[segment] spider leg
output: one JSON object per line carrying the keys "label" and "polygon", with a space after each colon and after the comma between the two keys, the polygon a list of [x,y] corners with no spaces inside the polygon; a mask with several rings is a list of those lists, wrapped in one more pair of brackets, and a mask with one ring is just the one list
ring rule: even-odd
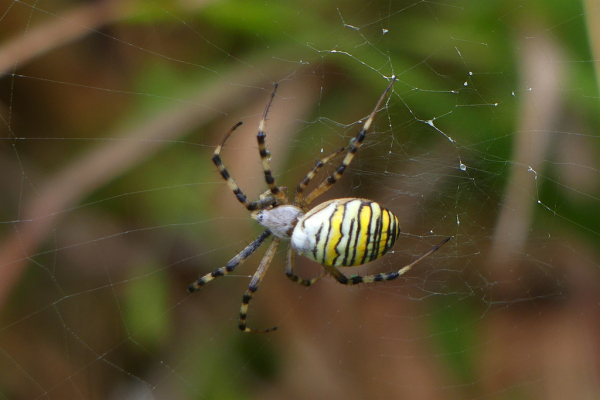
{"label": "spider leg", "polygon": [[263,278],[274,256],[280,242],[279,238],[275,237],[268,248],[260,264],[251,281],[248,289],[243,296],[242,303],[240,310],[239,324],[238,325],[239,329],[245,332],[249,332],[264,333],[274,331],[278,327],[274,327],[262,330],[252,328],[247,326],[246,321],[249,303],[253,295],[258,289],[259,285]]}
{"label": "spider leg", "polygon": [[348,278],[336,268],[333,266],[324,266],[327,270],[339,283],[347,285],[353,285],[361,283],[365,283],[378,282],[396,279],[404,274],[421,261],[436,251],[452,238],[448,237],[416,260],[395,272],[381,273],[373,275],[361,276],[357,276],[355,275]]}
{"label": "spider leg", "polygon": [[214,152],[212,159],[222,177],[226,180],[230,188],[236,196],[239,202],[243,204],[249,211],[263,209],[275,203],[276,200],[270,197],[261,199],[257,201],[249,202],[246,195],[242,191],[233,179],[224,165],[220,156],[221,149],[230,135],[243,123],[239,122],[231,128],[221,140]]}
{"label": "spider leg", "polygon": [[286,269],[286,275],[291,281],[296,282],[302,285],[307,287],[313,284],[325,275],[327,274],[327,270],[317,276],[311,279],[305,279],[298,276],[293,273],[294,268],[295,254],[294,250],[290,247],[287,254]]}
{"label": "spider leg", "polygon": [[354,140],[352,142],[346,155],[338,169],[316,188],[306,197],[305,202],[307,208],[313,200],[331,188],[340,178],[353,159],[355,154],[361,145],[374,119],[377,112],[397,78],[394,74],[390,83],[379,99],[375,107]]}
{"label": "spider leg", "polygon": [[[298,186],[296,190],[296,194],[294,202],[294,205],[301,206],[301,203],[303,203],[303,194],[305,189],[310,182],[318,171],[322,167],[333,158],[345,150],[345,148],[342,148],[319,160]],[[302,210],[306,211],[305,206]]]}
{"label": "spider leg", "polygon": [[195,282],[189,285],[188,292],[192,293],[200,290],[201,288],[215,279],[221,276],[227,275],[243,262],[260,247],[271,234],[270,230],[265,230],[262,234],[227,263],[226,266],[219,268],[201,277]]}
{"label": "spider leg", "polygon": [[284,204],[288,202],[286,195],[280,189],[276,184],[270,168],[269,153],[266,148],[265,139],[266,135],[264,130],[269,109],[271,105],[278,87],[278,84],[274,84],[274,88],[264,110],[262,118],[259,124],[259,129],[257,135],[257,139],[259,148],[259,152],[264,172],[265,180],[269,187],[272,194]]}

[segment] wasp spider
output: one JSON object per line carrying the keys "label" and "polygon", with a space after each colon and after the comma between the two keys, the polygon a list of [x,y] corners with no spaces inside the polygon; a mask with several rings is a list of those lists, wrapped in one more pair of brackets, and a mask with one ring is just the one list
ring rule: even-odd
{"label": "wasp spider", "polygon": [[[451,238],[446,239],[413,262],[396,271],[365,276],[346,276],[336,267],[356,266],[372,261],[384,255],[394,244],[400,233],[398,218],[390,211],[373,201],[357,198],[346,198],[330,200],[310,209],[311,203],[335,184],[346,170],[363,141],[380,107],[397,78],[393,77],[355,139],[350,143],[349,148],[340,166],[308,195],[304,196],[304,190],[320,168],[345,149],[341,149],[319,160],[297,187],[294,201],[291,205],[282,187],[277,186],[270,168],[269,154],[266,149],[264,128],[268,112],[277,88],[277,83],[265,108],[259,127],[257,136],[259,152],[266,182],[269,188],[257,201],[249,201],[222,163],[220,152],[227,139],[242,123],[237,123],[223,138],[215,150],[212,160],[239,201],[266,230],[224,266],[204,275],[188,287],[188,292],[196,292],[216,278],[230,273],[258,249],[270,236],[274,237],[250,283],[243,297],[239,318],[239,328],[246,332],[270,332],[278,327],[261,330],[249,327],[246,322],[249,303],[265,274],[282,239],[290,241],[291,245],[287,251],[286,274],[288,278],[305,286],[311,285],[328,273],[342,284],[350,285],[391,280],[403,275],[416,264],[437,250]],[[326,271],[311,279],[304,279],[294,274],[294,260],[296,252],[321,264]]]}

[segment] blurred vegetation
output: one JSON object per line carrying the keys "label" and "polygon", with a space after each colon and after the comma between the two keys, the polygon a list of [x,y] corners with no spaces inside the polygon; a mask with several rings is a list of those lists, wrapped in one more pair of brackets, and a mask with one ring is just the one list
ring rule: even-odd
{"label": "blurred vegetation", "polygon": [[[0,32],[9,62],[0,82],[3,122],[0,150],[0,241],[22,256],[0,259],[0,272],[17,271],[14,283],[6,286],[0,321],[0,371],[0,398],[135,398],[141,385],[158,398],[389,398],[391,392],[419,398],[536,398],[552,379],[542,373],[518,375],[519,367],[484,361],[488,345],[504,343],[514,329],[529,333],[527,324],[551,304],[562,304],[575,289],[563,268],[580,259],[594,267],[587,282],[597,284],[598,170],[590,163],[591,176],[579,186],[563,168],[561,154],[581,136],[591,140],[577,144],[598,159],[598,88],[584,18],[586,12],[579,1],[391,2],[126,1],[58,2],[11,1],[0,7]],[[224,152],[225,162],[252,198],[264,190],[255,146],[249,142],[274,81],[282,84],[269,118],[278,129],[268,130],[277,180],[291,192],[319,155],[348,144],[393,73],[400,76],[373,134],[333,195],[373,197],[403,214],[403,230],[409,234],[395,254],[372,268],[391,271],[424,251],[441,236],[455,236],[452,243],[404,284],[347,289],[328,281],[306,291],[289,285],[282,273],[285,257],[278,255],[250,311],[253,325],[280,323],[283,329],[271,336],[242,336],[236,329],[237,310],[248,279],[227,279],[191,297],[184,290],[196,277],[222,265],[259,232],[216,173],[209,159],[221,135],[240,118],[245,123]],[[536,185],[536,199],[550,208],[536,207],[529,246],[521,252],[522,275],[495,275],[487,269],[488,250],[512,170],[528,168],[513,161],[529,81],[523,83],[522,46],[536,36],[548,35],[560,49],[567,72],[559,76],[563,112],[553,129],[560,138],[551,145]],[[517,308],[524,320],[506,318],[505,325],[492,318]],[[261,256],[255,254],[238,276],[252,275]],[[86,27],[63,43],[60,28]],[[45,45],[27,41],[38,33],[47,40]],[[299,268],[309,275],[311,266],[299,260]],[[10,43],[20,50],[16,55],[6,51]],[[530,327],[548,333],[550,324]],[[41,49],[28,59],[29,45]]]}

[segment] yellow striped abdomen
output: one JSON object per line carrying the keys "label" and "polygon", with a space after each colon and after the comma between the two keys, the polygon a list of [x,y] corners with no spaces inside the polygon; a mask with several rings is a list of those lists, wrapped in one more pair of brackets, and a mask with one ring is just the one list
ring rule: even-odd
{"label": "yellow striped abdomen", "polygon": [[393,213],[370,200],[355,198],[344,198],[331,200],[318,205],[301,218],[294,229],[291,238],[292,247],[300,254],[324,265],[333,266],[351,266],[360,265],[374,260],[385,254],[394,244],[400,233],[400,229],[397,217]]}

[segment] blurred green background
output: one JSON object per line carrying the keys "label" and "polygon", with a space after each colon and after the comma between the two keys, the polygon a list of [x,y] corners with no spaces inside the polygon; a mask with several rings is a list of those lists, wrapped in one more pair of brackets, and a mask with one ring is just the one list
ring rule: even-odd
{"label": "blurred green background", "polygon": [[[375,1],[371,2],[145,1],[8,1],[0,5],[0,139],[0,399],[128,398],[209,399],[293,398],[528,399],[597,398],[600,392],[599,303],[600,163],[598,70],[600,55],[600,5],[599,1]],[[258,327],[280,326],[277,332],[266,335],[241,334],[236,327],[240,301],[263,252],[259,251],[234,273],[189,296],[188,284],[226,262],[261,232],[220,177],[210,159],[218,140],[236,121],[245,122],[221,153],[229,170],[251,199],[266,190],[254,137],[262,111],[276,81],[280,85],[268,119],[267,139],[277,182],[291,193],[319,157],[349,143],[394,73],[399,78],[358,155],[342,180],[322,199],[366,196],[397,213],[404,233],[391,254],[371,264],[343,271],[348,275],[396,271],[449,235],[454,239],[399,281],[345,288],[328,277],[307,290],[286,280],[283,246],[250,306],[249,323]],[[301,276],[317,275],[320,267],[307,260],[296,259]]]}

